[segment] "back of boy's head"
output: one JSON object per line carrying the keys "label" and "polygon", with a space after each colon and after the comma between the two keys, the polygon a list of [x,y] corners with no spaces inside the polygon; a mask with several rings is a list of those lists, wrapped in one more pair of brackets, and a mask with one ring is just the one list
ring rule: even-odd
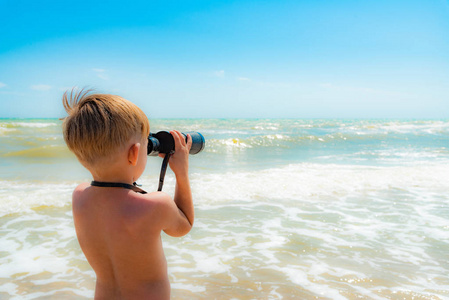
{"label": "back of boy's head", "polygon": [[68,147],[84,165],[93,166],[98,162],[106,160],[123,149],[129,142],[133,138],[137,137],[142,138],[148,136],[149,132],[149,123],[148,119],[141,109],[129,101],[119,96],[106,94],[92,94],[92,90],[82,90],[76,91],[72,89],[71,92],[66,91],[63,96],[63,105],[69,116],[64,118],[63,125],[63,131],[64,139]]}

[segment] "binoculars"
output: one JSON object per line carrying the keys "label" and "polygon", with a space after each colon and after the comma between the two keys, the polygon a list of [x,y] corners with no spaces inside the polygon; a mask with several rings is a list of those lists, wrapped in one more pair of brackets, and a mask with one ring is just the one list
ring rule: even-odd
{"label": "binoculars", "polygon": [[[147,156],[156,156],[160,153],[169,154],[174,153],[175,148],[175,144],[173,136],[167,131],[160,131],[156,133],[150,133],[148,139]],[[189,132],[185,133],[182,133],[187,142],[187,133],[192,137],[192,145],[189,154],[196,154],[200,152],[204,149],[205,145],[205,140],[203,136],[198,132]]]}

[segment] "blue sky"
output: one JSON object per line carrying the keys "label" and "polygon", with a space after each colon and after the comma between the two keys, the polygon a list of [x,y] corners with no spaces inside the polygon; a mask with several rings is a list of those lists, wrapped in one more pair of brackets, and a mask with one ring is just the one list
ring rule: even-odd
{"label": "blue sky", "polygon": [[99,92],[118,94],[136,103],[152,118],[194,118],[198,117],[225,118],[235,117],[280,118],[449,118],[449,4],[447,0],[303,1],[114,1],[40,1],[0,0],[0,117],[64,117],[61,99],[63,91],[74,86],[95,88]]}

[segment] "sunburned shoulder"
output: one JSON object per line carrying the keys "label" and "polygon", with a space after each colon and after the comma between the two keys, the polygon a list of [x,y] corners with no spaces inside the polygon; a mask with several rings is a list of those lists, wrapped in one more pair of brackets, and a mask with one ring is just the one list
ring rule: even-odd
{"label": "sunburned shoulder", "polygon": [[[167,194],[163,192],[154,192],[145,194],[137,193],[130,190],[124,189],[119,191],[123,193],[118,193],[114,190],[114,195],[121,199],[126,200],[133,200],[148,205],[159,205],[171,200],[171,197]],[[80,184],[74,189],[73,194],[74,199],[82,197],[88,190],[91,185],[86,182]],[[100,194],[106,194],[105,192]],[[97,195],[101,193],[96,193]]]}
{"label": "sunburned shoulder", "polygon": [[140,216],[148,218],[150,213],[152,216],[163,214],[164,210],[171,206],[173,201],[169,195],[163,192],[154,192],[146,194],[137,193],[131,190],[116,188],[95,188],[91,189],[90,183],[82,183],[75,188],[72,197],[72,204],[74,208],[79,208],[83,207],[87,209],[91,209],[96,206],[109,207],[114,207],[124,212],[129,212],[135,218]]}
{"label": "sunburned shoulder", "polygon": [[164,229],[164,224],[167,214],[167,210],[169,210],[172,201],[170,196],[162,192],[157,192],[146,194],[141,194],[130,191],[126,200],[126,208],[122,211],[127,217],[133,225],[132,227],[134,232],[138,232],[141,234],[150,234],[150,236],[159,236],[160,231]]}
{"label": "sunburned shoulder", "polygon": [[168,210],[170,210],[174,203],[170,196],[163,192],[154,192],[146,194],[137,193],[131,190],[118,188],[109,188],[91,187],[89,183],[82,183],[75,188],[72,197],[72,208],[74,217],[87,218],[93,215],[97,216],[99,212],[104,213],[108,211],[108,215],[113,215],[115,219],[124,218],[121,220],[127,220],[139,227],[143,226],[148,229],[155,230],[160,230],[166,216]]}
{"label": "sunburned shoulder", "polygon": [[129,197],[127,203],[132,207],[131,210],[133,215],[133,219],[136,221],[140,219],[142,222],[141,224],[145,226],[149,230],[155,230],[159,231],[164,229],[165,224],[170,215],[170,212],[176,207],[173,201],[169,195],[163,192],[155,192],[147,194],[132,193]]}
{"label": "sunburned shoulder", "polygon": [[89,188],[90,184],[86,182],[80,184],[75,188],[74,193],[78,193],[84,191],[88,186]]}
{"label": "sunburned shoulder", "polygon": [[74,190],[72,194],[72,200],[75,201],[78,199],[80,199],[84,193],[86,189],[90,186],[89,183],[85,182],[78,185]]}
{"label": "sunburned shoulder", "polygon": [[129,190],[128,191],[126,197],[130,200],[137,201],[135,202],[140,202],[147,205],[159,205],[167,201],[171,201],[171,197],[167,194],[163,192],[153,192],[145,194],[140,193]]}
{"label": "sunburned shoulder", "polygon": [[148,210],[154,213],[158,213],[171,203],[172,201],[171,197],[167,194],[163,192],[156,192],[145,194],[143,194],[132,192],[128,194],[130,202],[135,204],[140,207],[144,210]]}

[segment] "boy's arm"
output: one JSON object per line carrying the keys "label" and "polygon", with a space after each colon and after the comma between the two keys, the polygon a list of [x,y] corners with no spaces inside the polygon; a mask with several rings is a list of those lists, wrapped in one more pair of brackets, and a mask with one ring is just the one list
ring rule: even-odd
{"label": "boy's arm", "polygon": [[167,235],[174,236],[182,236],[188,233],[192,228],[194,220],[194,210],[192,197],[188,174],[188,156],[192,144],[192,140],[190,135],[187,136],[187,143],[185,140],[183,135],[178,131],[172,131],[171,134],[173,135],[175,142],[175,153],[170,157],[169,164],[176,177],[176,184],[174,200],[164,201],[166,206],[167,206],[165,212],[167,214],[163,224],[166,225],[162,228]]}

